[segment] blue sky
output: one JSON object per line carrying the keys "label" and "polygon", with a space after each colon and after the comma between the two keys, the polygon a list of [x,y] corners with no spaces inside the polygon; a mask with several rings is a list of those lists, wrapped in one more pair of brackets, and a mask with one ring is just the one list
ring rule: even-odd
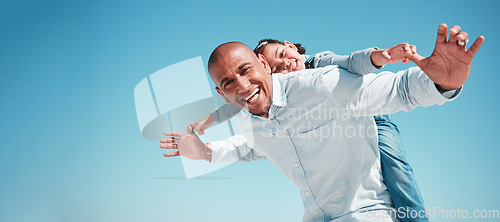
{"label": "blue sky", "polygon": [[[206,62],[212,50],[221,43],[237,40],[254,47],[259,39],[270,37],[302,43],[310,53],[331,50],[341,55],[373,46],[384,48],[404,41],[416,45],[421,55],[431,55],[437,28],[440,23],[459,24],[473,39],[482,34],[487,39],[473,62],[470,78],[459,98],[445,105],[417,109],[409,113],[397,113],[392,116],[400,129],[408,158],[413,167],[427,207],[431,208],[482,210],[500,210],[500,179],[497,172],[500,167],[499,120],[495,115],[500,105],[496,90],[500,79],[496,73],[500,34],[498,27],[500,3],[489,1],[319,1],[312,2],[222,1],[21,1],[0,1],[0,120],[2,124],[0,158],[0,221],[247,221],[301,221],[303,208],[297,188],[268,161],[237,163],[203,177],[185,180],[180,158],[165,159],[158,143],[141,138],[135,111],[133,92],[135,85],[148,75],[164,67],[198,56]],[[385,70],[396,71],[413,65],[394,64],[386,66]],[[189,76],[178,84],[189,86]]]}

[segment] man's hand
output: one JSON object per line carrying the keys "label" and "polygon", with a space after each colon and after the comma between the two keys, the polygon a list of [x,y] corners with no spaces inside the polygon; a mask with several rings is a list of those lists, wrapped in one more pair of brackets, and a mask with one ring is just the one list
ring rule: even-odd
{"label": "man's hand", "polygon": [[442,90],[447,91],[459,88],[465,83],[468,78],[473,57],[480,48],[484,41],[484,37],[482,36],[478,37],[471,47],[467,51],[465,43],[462,45],[458,44],[458,41],[464,42],[468,41],[468,34],[465,32],[461,32],[460,26],[452,26],[449,31],[450,35],[449,39],[447,41],[447,25],[442,23],[439,27],[437,37],[435,48],[430,57],[423,57],[417,54],[409,58],[419,66],[421,70],[425,72],[431,80],[439,86]]}
{"label": "man's hand", "polygon": [[204,160],[211,161],[211,150],[208,144],[204,144],[194,132],[192,128],[188,126],[188,134],[185,134],[177,132],[165,132],[164,135],[168,137],[160,140],[160,147],[164,149],[177,149],[178,151],[163,154],[166,157],[183,156],[193,160]]}
{"label": "man's hand", "polygon": [[410,61],[409,57],[416,53],[416,46],[408,44],[409,43],[401,43],[397,45],[386,49],[379,49],[372,51],[371,58],[372,64],[375,66],[382,66],[388,63],[394,63],[401,62],[405,64],[405,63],[409,63]]}
{"label": "man's hand", "polygon": [[189,125],[188,127],[188,131],[189,131],[189,127],[191,127],[200,135],[204,135],[204,130],[211,126],[215,121],[212,115],[210,113],[209,115],[200,120],[196,121],[196,122]]}

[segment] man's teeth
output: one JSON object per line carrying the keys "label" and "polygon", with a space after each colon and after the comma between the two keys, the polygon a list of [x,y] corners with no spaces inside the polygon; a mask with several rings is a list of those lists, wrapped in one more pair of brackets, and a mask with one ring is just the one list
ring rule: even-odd
{"label": "man's teeth", "polygon": [[250,98],[252,99],[248,100],[248,102],[252,103],[260,96],[257,94],[254,96]]}
{"label": "man's teeth", "polygon": [[259,88],[257,88],[252,92],[253,93],[244,99],[248,102],[252,102],[256,100],[254,99],[258,98],[253,96],[259,91]]}

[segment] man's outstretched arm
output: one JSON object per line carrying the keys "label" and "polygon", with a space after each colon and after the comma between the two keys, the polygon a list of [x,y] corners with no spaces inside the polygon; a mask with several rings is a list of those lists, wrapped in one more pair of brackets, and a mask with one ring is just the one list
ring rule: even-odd
{"label": "man's outstretched arm", "polygon": [[[428,106],[438,104],[442,104],[455,98],[460,92],[469,75],[472,59],[484,41],[484,37],[479,37],[473,45],[467,51],[465,46],[458,44],[458,41],[466,41],[468,36],[466,32],[460,32],[459,26],[454,26],[451,30],[452,36],[448,42],[446,38],[446,25],[441,23],[435,49],[432,55],[426,58],[418,55],[411,57],[421,68],[413,68],[395,73],[383,72],[378,75],[370,74],[362,76],[353,75],[347,72],[337,71],[333,69],[326,71],[318,71],[319,75],[310,75],[311,78],[321,78],[321,81],[301,80],[301,82],[322,82],[329,93],[328,98],[325,102],[340,109],[342,113],[352,116],[369,116],[393,113],[404,110],[409,111],[418,106]],[[308,78],[304,74],[302,78]],[[303,87],[304,91],[308,89]]]}
{"label": "man's outstretched arm", "polygon": [[225,162],[246,162],[266,159],[266,157],[257,153],[248,145],[245,137],[241,135],[232,136],[225,140],[207,143],[203,143],[195,133],[192,127],[188,126],[187,135],[179,132],[164,132],[166,138],[160,140],[160,147],[164,149],[171,149],[177,151],[165,153],[164,156],[167,157],[183,156],[193,160],[205,160],[212,163]]}
{"label": "man's outstretched arm", "polygon": [[417,54],[409,59],[418,65],[438,87],[439,91],[447,91],[460,88],[465,83],[468,78],[473,57],[477,53],[484,41],[484,36],[479,36],[472,45],[467,51],[465,44],[459,44],[459,42],[464,42],[468,41],[468,35],[466,32],[462,32],[460,26],[452,26],[449,31],[450,35],[448,40],[447,35],[448,32],[446,23],[439,26],[435,47],[433,53],[428,57],[423,57]]}

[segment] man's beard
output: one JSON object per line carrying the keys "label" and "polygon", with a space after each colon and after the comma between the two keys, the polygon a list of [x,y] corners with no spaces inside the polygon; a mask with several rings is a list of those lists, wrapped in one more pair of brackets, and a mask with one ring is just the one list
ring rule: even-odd
{"label": "man's beard", "polygon": [[254,115],[259,116],[263,116],[269,113],[269,110],[272,103],[270,98],[269,100],[268,98],[267,102],[266,107],[265,105],[264,111],[260,113],[256,113],[252,112],[248,109],[248,106],[246,107],[248,111]]}

